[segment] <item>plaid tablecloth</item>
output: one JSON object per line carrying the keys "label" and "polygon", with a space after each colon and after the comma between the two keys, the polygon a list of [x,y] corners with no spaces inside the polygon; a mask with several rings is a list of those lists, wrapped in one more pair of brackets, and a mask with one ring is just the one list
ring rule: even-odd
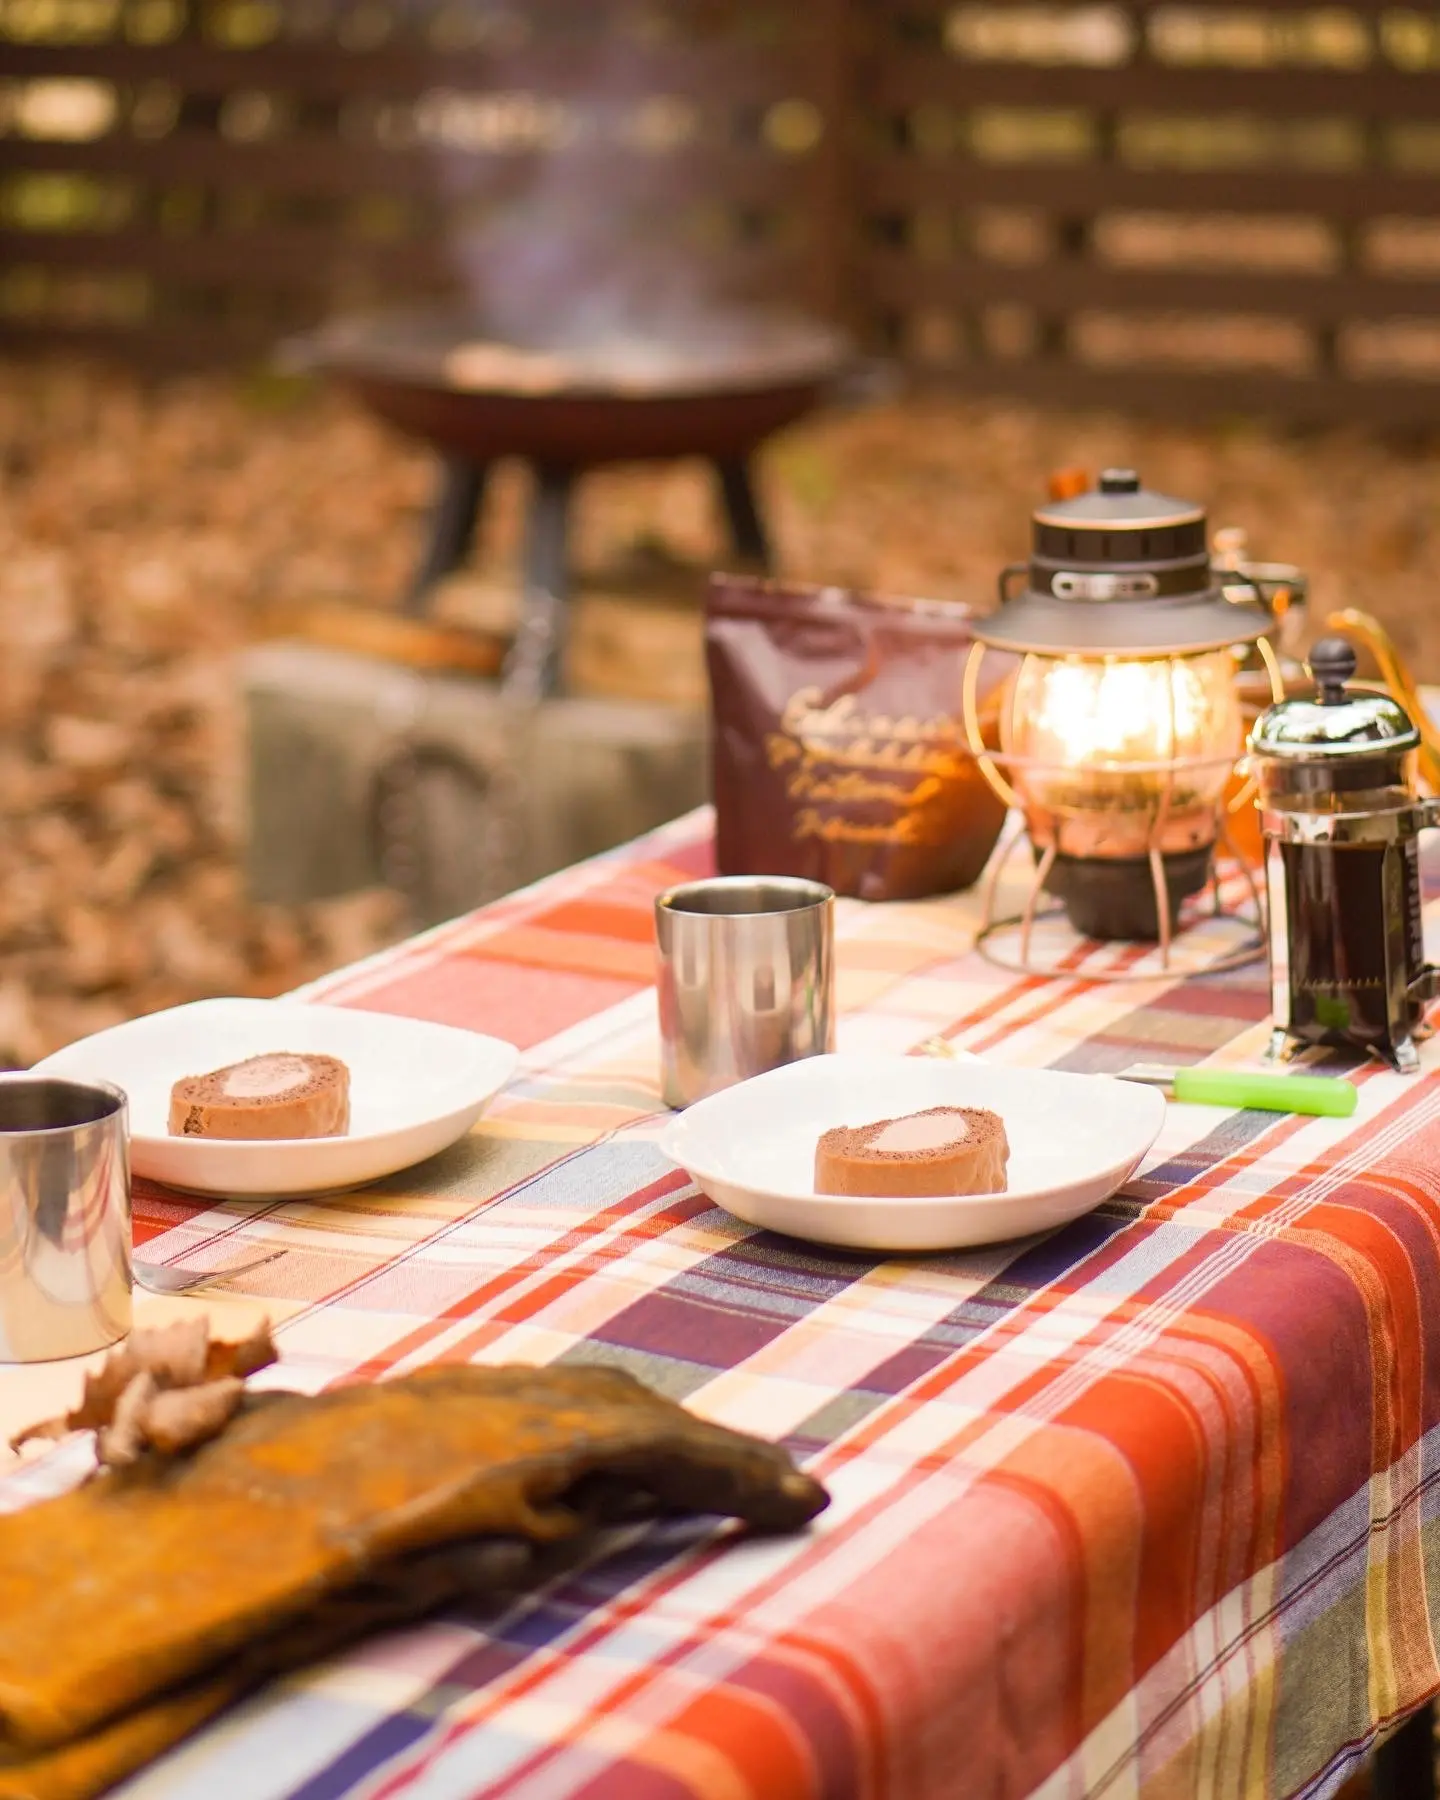
{"label": "plaid tablecloth", "polygon": [[[410,1175],[327,1202],[200,1205],[142,1192],[138,1225],[152,1255],[222,1262],[265,1244],[288,1252],[244,1283],[281,1324],[282,1383],[314,1389],[445,1359],[602,1361],[623,1366],[709,1417],[786,1440],[833,1492],[833,1505],[806,1537],[721,1547],[694,1528],[657,1531],[490,1622],[461,1614],[373,1644],[266,1693],[130,1784],[132,1800],[471,1800],[969,1800],[973,1796],[1215,1797],[1333,1793],[1381,1728],[1439,1686],[1430,1586],[1440,1575],[1440,1087],[1361,1070],[1359,1115],[1346,1123],[1176,1107],[1142,1176],[1098,1212],[1047,1238],[923,1260],[878,1262],[755,1234],[709,1205],[659,1153],[651,896],[709,865],[709,819],[700,815],[323,983],[313,998],[480,1028],[521,1044],[523,1073],[468,1141]],[[972,952],[977,897],[840,912],[841,1047],[907,1051],[933,1033],[1010,1064],[1112,1070],[1131,1060],[1246,1060],[1266,1036],[1263,972],[1125,986],[1004,976]],[[73,1475],[73,1447],[8,1480],[0,1504],[15,1505]]]}

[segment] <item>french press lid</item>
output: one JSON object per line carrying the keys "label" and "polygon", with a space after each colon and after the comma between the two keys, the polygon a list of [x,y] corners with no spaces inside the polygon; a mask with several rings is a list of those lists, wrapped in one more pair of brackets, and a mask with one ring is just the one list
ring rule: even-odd
{"label": "french press lid", "polygon": [[1222,588],[1212,567],[1205,511],[1193,503],[1146,490],[1133,470],[1105,470],[1096,488],[1046,505],[1034,513],[1026,587],[973,627],[976,638],[989,645],[1021,652],[1155,657],[1202,652],[1253,641],[1271,628],[1274,621],[1258,594],[1241,587]]}
{"label": "french press lid", "polygon": [[1249,746],[1253,754],[1312,764],[1368,758],[1397,758],[1420,746],[1420,733],[1402,706],[1388,692],[1350,685],[1358,663],[1353,646],[1343,637],[1326,637],[1315,644],[1308,662],[1316,684],[1316,695],[1282,700],[1260,716],[1251,732]]}

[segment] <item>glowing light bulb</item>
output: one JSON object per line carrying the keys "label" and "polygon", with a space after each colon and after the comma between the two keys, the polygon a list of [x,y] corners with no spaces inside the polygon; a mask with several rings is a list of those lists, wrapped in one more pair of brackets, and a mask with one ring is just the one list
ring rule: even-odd
{"label": "glowing light bulb", "polygon": [[1161,819],[1167,848],[1195,847],[1214,841],[1216,812],[1243,744],[1243,724],[1230,652],[1218,651],[1194,656],[1135,660],[1029,655],[1022,664],[1008,718],[1012,776],[1037,841],[1048,842],[1055,821],[1084,824],[1085,854],[1134,855],[1136,832]]}

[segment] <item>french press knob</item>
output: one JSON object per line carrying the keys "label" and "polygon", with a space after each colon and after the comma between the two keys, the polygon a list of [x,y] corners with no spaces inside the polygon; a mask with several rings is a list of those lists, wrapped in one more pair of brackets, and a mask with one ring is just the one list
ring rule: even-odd
{"label": "french press knob", "polygon": [[1268,941],[1274,1026],[1269,1054],[1282,1057],[1301,1045],[1329,1045],[1379,1057],[1402,1073],[1418,1069],[1417,1038],[1423,1034],[1426,1003],[1440,991],[1440,972],[1424,961],[1418,838],[1421,830],[1440,824],[1440,803],[1420,798],[1413,779],[1420,735],[1408,713],[1386,692],[1355,684],[1356,653],[1346,638],[1328,637],[1316,644],[1308,660],[1315,692],[1278,702],[1259,717],[1248,741],[1265,845]]}

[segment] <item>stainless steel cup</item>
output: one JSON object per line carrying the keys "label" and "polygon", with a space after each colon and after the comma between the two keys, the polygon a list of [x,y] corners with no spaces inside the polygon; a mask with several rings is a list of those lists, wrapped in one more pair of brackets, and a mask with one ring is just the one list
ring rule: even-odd
{"label": "stainless steel cup", "polygon": [[724,877],[677,886],[657,898],[658,991],[664,1099],[669,1107],[683,1107],[753,1075],[834,1049],[834,892],[821,883],[784,877]]}
{"label": "stainless steel cup", "polygon": [[29,1363],[90,1353],[115,1343],[129,1332],[132,1323],[131,1208],[126,1095],[109,1085],[13,1074],[0,1076],[0,1363]]}

